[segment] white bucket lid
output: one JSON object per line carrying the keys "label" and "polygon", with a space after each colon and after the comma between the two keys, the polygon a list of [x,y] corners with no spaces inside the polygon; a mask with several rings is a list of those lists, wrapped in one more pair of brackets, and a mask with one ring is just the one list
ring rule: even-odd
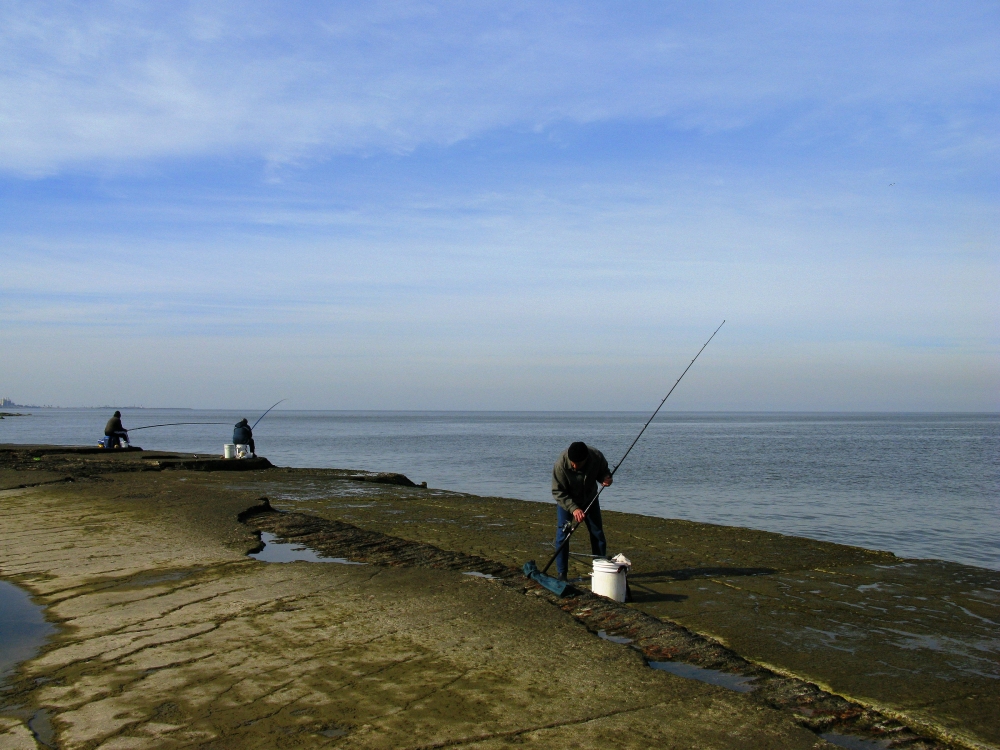
{"label": "white bucket lid", "polygon": [[598,573],[611,573],[616,574],[622,570],[627,570],[627,566],[621,564],[610,560],[602,559],[594,559],[593,566],[593,572]]}

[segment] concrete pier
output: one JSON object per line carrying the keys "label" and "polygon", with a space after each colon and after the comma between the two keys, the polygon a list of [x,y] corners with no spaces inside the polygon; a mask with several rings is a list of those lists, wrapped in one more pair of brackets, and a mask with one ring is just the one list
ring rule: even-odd
{"label": "concrete pier", "polygon": [[[604,512],[610,545],[634,560],[633,603],[619,606],[580,590],[560,601],[514,574],[526,559],[546,560],[555,525],[552,506],[432,490],[377,473],[266,468],[240,472],[182,469],[187,456],[0,447],[0,576],[32,592],[58,630],[38,656],[20,666],[0,697],[0,747],[503,747],[518,743],[539,747],[824,748],[823,734],[853,733],[911,747],[1000,747],[1000,573],[944,563],[900,560],[891,555],[761,532]],[[263,530],[326,554],[367,564],[264,563],[250,558]],[[750,676],[754,690],[744,694],[649,668],[658,658]]]}

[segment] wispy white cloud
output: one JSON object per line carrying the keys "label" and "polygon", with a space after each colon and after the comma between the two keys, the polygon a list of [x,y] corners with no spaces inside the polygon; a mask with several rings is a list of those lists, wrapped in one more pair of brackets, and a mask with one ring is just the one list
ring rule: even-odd
{"label": "wispy white cloud", "polygon": [[[94,403],[108,357],[124,356],[125,401],[224,404],[231,362],[245,356],[261,391],[293,391],[303,406],[362,407],[644,408],[663,383],[657,378],[726,316],[731,320],[688,408],[992,408],[996,403],[998,247],[996,6],[987,3],[671,4],[424,3],[253,3],[143,4],[123,1],[0,3],[0,181],[5,211],[0,223],[0,347],[19,356],[0,359],[0,378],[29,402]],[[584,321],[591,338],[569,335]]]}
{"label": "wispy white cloud", "polygon": [[[1000,279],[990,227],[995,213],[989,205],[937,204],[931,196],[897,205],[884,188],[862,195],[772,193],[756,181],[691,192],[687,179],[630,193],[625,187],[551,188],[520,196],[440,196],[439,202],[361,207],[350,221],[337,211],[330,219],[322,206],[201,204],[179,218],[168,205],[169,225],[194,223],[204,231],[170,229],[149,237],[142,224],[127,231],[115,226],[114,214],[84,232],[78,224],[73,242],[35,230],[33,236],[0,235],[8,248],[0,314],[11,326],[54,325],[95,327],[130,335],[160,335],[169,330],[226,335],[230,319],[253,318],[260,333],[325,331],[402,343],[411,337],[427,346],[446,338],[454,352],[517,338],[523,347],[541,346],[558,355],[553,345],[583,312],[617,355],[625,354],[641,328],[701,325],[720,314],[740,319],[744,336],[760,341],[947,340],[962,348],[996,341],[993,292]],[[961,245],[952,220],[956,217],[971,243]],[[330,235],[327,220],[355,229]]]}
{"label": "wispy white cloud", "polygon": [[668,118],[677,128],[710,131],[748,126],[775,116],[785,120],[788,138],[814,138],[828,131],[853,130],[858,138],[891,136],[936,144],[941,150],[995,154],[996,114],[991,102],[1000,76],[992,30],[1000,18],[991,4],[962,6],[828,3],[790,11],[767,5],[634,3],[626,7],[602,4],[506,3],[235,4],[225,3],[176,4],[7,2],[0,9],[0,168],[20,174],[50,174],[66,168],[120,168],[129,161],[207,155],[251,155],[280,164],[372,150],[406,151],[427,144],[446,144],[504,127],[542,128],[559,121],[589,122],[613,119]]}

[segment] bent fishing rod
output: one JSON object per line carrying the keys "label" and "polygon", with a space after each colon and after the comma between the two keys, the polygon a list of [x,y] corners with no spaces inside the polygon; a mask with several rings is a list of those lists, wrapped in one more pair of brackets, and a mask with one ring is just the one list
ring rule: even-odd
{"label": "bent fishing rod", "polygon": [[[125,432],[132,432],[145,429],[169,426],[205,425],[228,425],[228,422],[182,422],[178,423],[164,423],[144,426],[133,428],[125,429]],[[275,407],[287,399],[283,399],[273,405],[261,415],[251,428],[251,431],[267,413]]]}
{"label": "bent fishing rod", "polygon": [[[697,359],[724,324],[724,319],[719,327],[712,334],[678,378],[626,451],[619,462],[613,468],[610,473],[611,479],[620,467],[671,394]],[[556,549],[555,553],[540,573],[545,574],[562,551],[569,543],[571,537],[576,530],[584,521],[577,522],[573,525],[568,521],[569,531],[563,541]],[[583,511],[585,516],[607,486],[602,484],[595,496]]]}
{"label": "bent fishing rod", "polygon": [[251,432],[264,417],[270,411],[278,405],[288,399],[281,399],[265,411],[258,419],[251,428]]}

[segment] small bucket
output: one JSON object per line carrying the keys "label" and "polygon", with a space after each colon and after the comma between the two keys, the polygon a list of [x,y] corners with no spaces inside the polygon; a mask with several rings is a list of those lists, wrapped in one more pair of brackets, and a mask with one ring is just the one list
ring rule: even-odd
{"label": "small bucket", "polygon": [[236,456],[236,444],[224,444],[224,459],[234,459]]}
{"label": "small bucket", "polygon": [[628,566],[609,560],[597,558],[593,561],[592,582],[592,592],[596,595],[603,596],[623,603],[626,598],[626,587]]}

